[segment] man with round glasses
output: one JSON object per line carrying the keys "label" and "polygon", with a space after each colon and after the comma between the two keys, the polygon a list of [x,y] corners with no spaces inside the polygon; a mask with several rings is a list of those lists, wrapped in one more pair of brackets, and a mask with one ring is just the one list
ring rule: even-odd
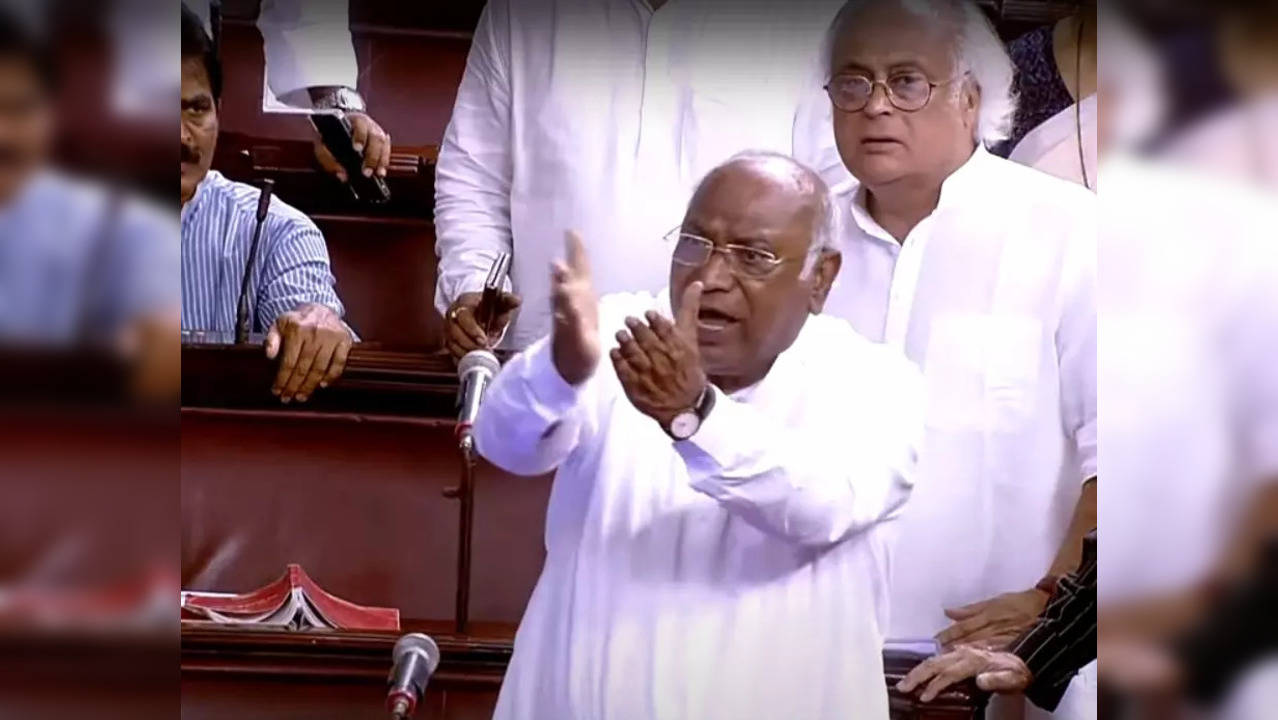
{"label": "man with round glasses", "polygon": [[[890,636],[896,639],[936,638],[943,645],[1005,646],[1034,621],[1053,592],[1056,580],[1078,564],[1085,534],[1095,526],[1096,430],[1095,197],[1081,187],[996,157],[984,149],[1007,135],[1013,115],[1012,64],[987,19],[973,3],[957,0],[854,0],[839,13],[827,38],[828,84],[836,146],[856,182],[836,191],[836,205],[849,217],[840,239],[844,262],[826,311],[848,319],[861,334],[900,349],[924,369],[928,393],[927,426],[920,462],[920,485],[905,514],[894,554]],[[1094,716],[1094,685],[1064,702],[1069,717]]]}
{"label": "man with round glasses", "polygon": [[570,232],[565,258],[550,268],[552,332],[509,361],[489,390],[475,427],[478,450],[510,473],[534,475],[556,470],[546,521],[547,559],[520,626],[494,717],[527,720],[593,717],[717,720],[764,717],[810,719],[889,718],[881,654],[886,606],[889,533],[913,486],[914,441],[921,429],[922,393],[916,369],[898,353],[862,339],[842,320],[819,315],[841,259],[830,247],[834,222],[826,186],[815,173],[781,154],[745,153],[711,171],[696,189],[673,241],[668,293],[613,294],[596,301],[591,268],[580,237]]}

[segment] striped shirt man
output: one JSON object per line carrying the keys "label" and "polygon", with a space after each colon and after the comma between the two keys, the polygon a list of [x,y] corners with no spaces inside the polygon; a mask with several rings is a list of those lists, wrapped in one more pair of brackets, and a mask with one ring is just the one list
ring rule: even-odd
{"label": "striped shirt man", "polygon": [[[255,227],[259,188],[230,180],[211,169],[181,211],[182,285],[181,329],[234,332],[236,324],[236,311],[245,266]],[[277,197],[272,197],[252,272],[249,306],[252,332],[267,332],[278,316],[305,303],[323,304],[342,316],[345,310],[334,289],[335,283],[324,238],[311,219]]]}
{"label": "striped shirt man", "polygon": [[37,345],[62,345],[93,341],[108,342],[135,321],[154,314],[171,313],[177,306],[178,229],[172,215],[121,191],[52,170],[40,170],[0,210],[0,341],[6,344]]}
{"label": "striped shirt man", "polygon": [[1094,529],[1084,540],[1083,553],[1079,568],[1059,580],[1055,592],[1037,622],[1010,646],[1009,650],[1021,658],[1030,671],[1034,680],[1024,694],[1038,706],[1050,710],[1055,709],[1073,677],[1082,667],[1097,657],[1097,566],[1096,533]]}

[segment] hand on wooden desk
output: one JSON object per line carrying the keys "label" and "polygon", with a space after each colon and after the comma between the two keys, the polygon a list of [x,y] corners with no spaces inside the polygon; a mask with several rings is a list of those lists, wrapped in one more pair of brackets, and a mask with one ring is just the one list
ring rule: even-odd
{"label": "hand on wooden desk", "polygon": [[990,651],[969,646],[961,646],[946,653],[929,658],[914,668],[895,686],[899,691],[908,693],[922,687],[919,699],[926,703],[934,699],[945,689],[966,679],[975,678],[977,686],[982,690],[994,692],[1021,692],[1029,686],[1032,676],[1026,665],[1017,655],[1007,652]]}
{"label": "hand on wooden desk", "polygon": [[342,375],[352,343],[352,336],[349,329],[333,309],[317,303],[305,303],[296,310],[281,314],[269,330],[264,344],[266,356],[272,359],[280,357],[279,368],[271,391],[285,403],[295,399],[304,403],[317,387],[326,387]]}
{"label": "hand on wooden desk", "polygon": [[[371,177],[375,172],[378,177],[385,177],[390,163],[391,151],[391,138],[374,119],[365,113],[349,112],[345,115],[351,126],[351,138],[355,150],[363,154],[364,161],[362,173],[367,177]],[[316,159],[322,168],[343,182],[350,181],[345,171],[317,134],[314,140],[314,148]]]}

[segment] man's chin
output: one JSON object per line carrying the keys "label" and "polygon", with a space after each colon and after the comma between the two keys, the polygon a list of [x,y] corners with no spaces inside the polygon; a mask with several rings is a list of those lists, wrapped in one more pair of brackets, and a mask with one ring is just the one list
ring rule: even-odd
{"label": "man's chin", "polygon": [[899,179],[906,174],[907,169],[900,159],[889,154],[875,153],[871,154],[863,154],[856,159],[852,173],[861,182],[871,186],[888,183]]}
{"label": "man's chin", "polygon": [[202,176],[197,168],[192,168],[188,169],[184,164],[181,170],[181,178],[180,182],[181,192],[181,196],[185,199],[191,197],[197,187]]}
{"label": "man's chin", "polygon": [[738,373],[740,364],[739,360],[740,354],[735,347],[725,345],[700,343],[699,350],[702,367],[707,376],[734,376]]}

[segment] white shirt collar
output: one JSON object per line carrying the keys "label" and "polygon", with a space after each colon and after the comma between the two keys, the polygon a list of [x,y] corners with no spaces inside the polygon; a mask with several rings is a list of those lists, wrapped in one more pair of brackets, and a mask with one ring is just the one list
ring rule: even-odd
{"label": "white shirt collar", "polygon": [[[978,198],[983,189],[982,177],[984,168],[994,159],[979,142],[972,155],[943,181],[937,205],[932,214],[945,208],[962,206]],[[859,182],[853,182],[847,189],[851,193],[850,212],[852,221],[865,233],[875,238],[894,244],[899,244],[870,214],[866,204],[867,188]]]}

